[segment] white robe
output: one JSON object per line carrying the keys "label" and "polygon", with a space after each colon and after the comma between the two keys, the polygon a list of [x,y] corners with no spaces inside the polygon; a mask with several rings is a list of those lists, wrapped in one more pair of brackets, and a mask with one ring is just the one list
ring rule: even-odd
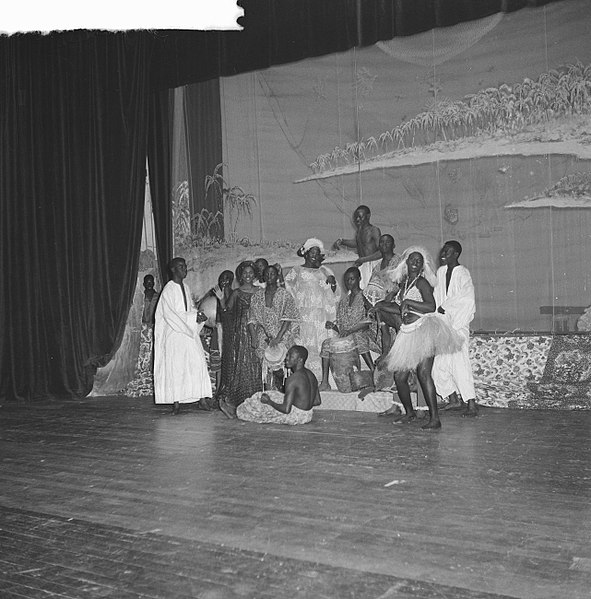
{"label": "white robe", "polygon": [[306,365],[319,379],[322,374],[320,351],[324,339],[337,335],[332,329],[327,329],[325,325],[327,321],[335,322],[336,318],[336,309],[340,296],[340,287],[338,283],[335,292],[325,280],[330,276],[334,276],[333,271],[323,265],[316,269],[302,266],[294,266],[285,277],[285,288],[293,297],[301,318],[299,330],[299,335],[296,339],[297,343],[303,346],[308,350],[309,354]]}
{"label": "white robe", "polygon": [[363,291],[367,286],[371,279],[375,266],[381,263],[381,258],[373,261],[367,262],[362,263],[359,267],[361,278],[360,283],[360,287]]}
{"label": "white robe", "polygon": [[212,389],[204,352],[199,334],[204,324],[196,322],[197,311],[193,309],[190,289],[183,283],[188,306],[186,310],[181,286],[170,280],[162,290],[155,314],[154,343],[154,389],[155,403],[162,404],[195,402],[202,398],[212,396]]}
{"label": "white robe", "polygon": [[444,398],[455,392],[459,393],[465,402],[475,398],[474,382],[469,355],[469,326],[474,317],[475,311],[475,297],[473,284],[469,270],[462,265],[457,265],[453,270],[448,289],[446,291],[446,284],[447,266],[440,267],[437,272],[437,284],[434,290],[434,297],[438,308],[442,307],[445,311],[445,316],[452,328],[460,334],[464,340],[461,350],[453,354],[442,354],[435,356],[432,372],[437,394]]}

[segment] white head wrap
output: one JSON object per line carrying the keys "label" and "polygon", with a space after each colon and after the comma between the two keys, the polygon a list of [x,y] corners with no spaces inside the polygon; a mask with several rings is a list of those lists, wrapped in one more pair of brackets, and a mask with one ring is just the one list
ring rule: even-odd
{"label": "white head wrap", "polygon": [[437,280],[436,270],[435,265],[431,256],[423,247],[417,246],[411,246],[403,252],[400,263],[393,270],[388,273],[393,282],[398,283],[408,274],[408,271],[406,261],[410,254],[417,252],[422,255],[424,264],[422,274],[432,287],[435,287]]}
{"label": "white head wrap", "polygon": [[318,247],[321,253],[324,253],[324,246],[322,241],[316,238],[309,238],[304,243],[301,248],[301,253],[304,254],[313,247]]}

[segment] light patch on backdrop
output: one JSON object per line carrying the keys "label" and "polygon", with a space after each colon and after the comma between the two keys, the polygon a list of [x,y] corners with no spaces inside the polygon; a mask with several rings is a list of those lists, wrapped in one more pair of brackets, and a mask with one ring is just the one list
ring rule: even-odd
{"label": "light patch on backdrop", "polygon": [[376,46],[389,55],[402,61],[421,66],[430,66],[439,65],[467,50],[498,25],[503,17],[503,13],[498,13],[489,17],[448,27],[435,29],[431,31],[410,36],[401,37],[386,41],[377,42]]}
{"label": "light patch on backdrop", "polygon": [[244,29],[236,22],[238,18],[244,16],[244,10],[236,5],[236,0],[169,0],[165,2],[148,2],[137,0],[104,0],[100,2],[86,3],[75,0],[57,0],[50,2],[39,0],[23,0],[12,4],[3,10],[0,32],[10,34],[18,32],[44,32],[84,29],[120,31],[133,29],[232,30],[240,30]]}

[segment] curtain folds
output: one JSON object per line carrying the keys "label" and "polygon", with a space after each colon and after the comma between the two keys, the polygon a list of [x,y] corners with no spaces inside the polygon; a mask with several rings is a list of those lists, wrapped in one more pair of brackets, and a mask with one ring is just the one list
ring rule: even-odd
{"label": "curtain folds", "polygon": [[201,220],[200,233],[205,233],[212,237],[224,238],[224,223],[216,220],[208,221],[219,212],[224,213],[221,199],[212,187],[206,198],[204,190],[204,180],[207,175],[212,175],[216,166],[222,162],[222,130],[219,79],[209,81],[186,86],[184,99],[185,115],[185,136],[187,147],[189,178],[189,184],[193,203],[191,213],[197,217],[196,222],[204,209],[208,212]]}
{"label": "curtain folds", "polygon": [[0,39],[1,98],[0,115],[1,246],[0,255],[4,266],[0,352],[1,374],[0,390],[4,399],[35,399],[56,396],[84,396],[91,390],[95,368],[106,363],[120,341],[134,291],[139,255],[144,197],[150,54],[150,40],[145,35],[73,32],[64,34],[19,36]]}
{"label": "curtain folds", "polygon": [[173,94],[172,90],[155,91],[150,98],[150,107],[148,141],[148,162],[149,180],[159,267],[161,280],[164,284],[168,281],[167,264],[172,259],[173,243],[172,237],[171,182],[172,163],[171,154],[172,141],[171,136],[172,126]]}

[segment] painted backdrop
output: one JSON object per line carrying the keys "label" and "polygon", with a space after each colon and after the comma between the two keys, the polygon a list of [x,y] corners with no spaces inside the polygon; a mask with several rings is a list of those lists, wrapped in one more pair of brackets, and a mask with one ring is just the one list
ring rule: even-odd
{"label": "painted backdrop", "polygon": [[358,49],[224,79],[221,86],[225,178],[257,198],[251,218],[241,217],[237,230],[238,239],[300,241],[315,235],[330,245],[336,238],[353,236],[350,216],[357,205],[366,204],[372,209],[372,221],[384,231],[394,234],[399,252],[410,244],[422,244],[435,254],[445,239],[458,239],[465,248],[460,261],[471,269],[477,292],[476,330],[549,330],[552,316],[544,314],[544,306],[586,306],[590,304],[591,209],[583,207],[505,208],[529,198],[575,197],[575,202],[589,194],[591,124],[589,117],[591,90],[591,2],[575,0],[510,13]]}

